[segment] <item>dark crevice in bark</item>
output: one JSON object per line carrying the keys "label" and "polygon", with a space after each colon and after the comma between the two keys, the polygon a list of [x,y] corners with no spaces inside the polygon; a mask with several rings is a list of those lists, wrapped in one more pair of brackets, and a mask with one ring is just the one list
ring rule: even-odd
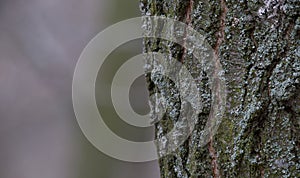
{"label": "dark crevice in bark", "polygon": [[183,146],[186,150],[182,152],[181,157],[184,170],[185,171],[187,176],[190,177],[191,175],[191,174],[187,167],[188,167],[187,160],[188,162],[189,153],[190,149],[189,151],[189,142],[190,138],[189,138],[184,142]]}
{"label": "dark crevice in bark", "polygon": [[[185,16],[185,23],[189,26],[191,26],[191,15],[192,15],[191,13],[193,8],[194,0],[189,0],[189,4],[187,6]],[[187,29],[183,29],[185,30],[184,33],[184,37],[183,41],[184,39],[183,46],[183,52],[180,58],[180,62],[183,63],[184,63],[184,58],[186,57],[185,54],[186,56],[186,51],[187,49],[185,48],[186,44],[187,33]]]}
{"label": "dark crevice in bark", "polygon": [[250,81],[248,81],[250,73],[251,70],[254,65],[255,64],[250,64],[250,65],[246,67],[246,73],[244,77],[244,80],[245,82],[243,86],[244,90],[244,94],[243,92],[241,107],[243,107],[240,109],[244,110],[246,99],[248,92],[248,82]]}
{"label": "dark crevice in bark", "polygon": [[[220,18],[219,23],[220,23],[219,27],[219,31],[217,31],[216,36],[217,39],[216,42],[214,49],[214,56],[215,64],[217,64],[217,62],[220,58],[219,52],[221,44],[223,43],[225,35],[225,29],[226,15],[228,10],[226,4],[225,0],[220,0],[221,7]],[[211,162],[212,166],[212,170],[214,178],[219,178],[220,176],[220,174],[218,162],[218,157],[215,150],[214,145],[213,136],[211,136],[209,142],[208,147],[209,145],[209,150],[211,157],[212,161]],[[214,72],[213,76],[216,80],[218,77],[218,73]],[[219,67],[221,66],[216,65],[217,70],[219,70]]]}
{"label": "dark crevice in bark", "polygon": [[266,75],[266,79],[267,79],[265,83],[262,83],[261,89],[261,93],[267,89],[268,93],[267,98],[271,99],[270,98],[270,90],[269,86],[270,78],[275,68],[279,63],[281,59],[285,58],[289,50],[288,50],[290,46],[290,39],[287,37],[289,37],[294,26],[294,22],[291,22],[287,28],[285,33],[284,37],[287,41],[287,43],[282,52],[281,52],[277,55],[278,57],[273,60],[270,66],[267,67],[266,71],[267,71]]}
{"label": "dark crevice in bark", "polygon": [[[291,135],[292,137],[296,137],[297,138],[300,132],[300,126],[297,122],[297,120],[298,119],[299,119],[299,115],[298,118],[296,117],[298,116],[297,115],[294,110],[293,110],[291,106],[287,105],[286,104],[284,110],[291,115],[292,127],[291,131]],[[296,150],[296,148],[295,148],[291,151],[293,151],[295,155],[294,161],[299,163],[297,164],[300,164],[299,156]],[[300,139],[296,140],[295,146],[296,147],[300,148],[299,146],[300,146],[299,144],[300,140],[298,140]]]}

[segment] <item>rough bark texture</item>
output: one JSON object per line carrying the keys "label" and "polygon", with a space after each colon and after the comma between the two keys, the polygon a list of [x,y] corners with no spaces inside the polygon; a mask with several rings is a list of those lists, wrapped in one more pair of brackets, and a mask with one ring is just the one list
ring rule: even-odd
{"label": "rough bark texture", "polygon": [[[180,177],[300,177],[300,59],[299,35],[300,25],[300,0],[267,0],[263,1],[257,0],[249,1],[241,0],[237,1],[233,0],[141,0],[141,10],[144,15],[166,16],[183,22],[191,26],[198,31],[206,35],[206,39],[214,50],[214,54],[218,57],[225,72],[227,90],[227,105],[226,112],[217,133],[205,147],[198,146],[199,133],[204,126],[209,114],[211,102],[210,93],[210,87],[207,82],[207,77],[204,71],[193,72],[194,77],[201,76],[201,81],[198,82],[204,103],[203,111],[199,115],[199,120],[190,138],[173,153],[160,159],[161,177],[175,178]],[[144,52],[153,51],[157,52],[168,53],[191,69],[191,62],[193,58],[183,47],[160,39],[144,38]],[[167,109],[164,119],[156,124],[157,138],[166,133],[174,126]],[[148,73],[146,76],[149,87],[150,94],[158,90]],[[164,90],[171,90],[170,85],[165,85]]]}

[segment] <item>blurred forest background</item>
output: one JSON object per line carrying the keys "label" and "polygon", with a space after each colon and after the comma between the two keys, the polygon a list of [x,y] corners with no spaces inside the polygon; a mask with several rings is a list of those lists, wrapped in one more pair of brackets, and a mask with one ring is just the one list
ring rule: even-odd
{"label": "blurred forest background", "polygon": [[[133,17],[140,16],[138,1],[110,0],[29,0],[25,1],[17,0],[1,0],[0,5],[0,115],[1,120],[0,129],[0,178],[110,178],[159,177],[159,170],[156,162],[140,163],[129,163],[116,160],[105,155],[92,146],[83,135],[76,121],[72,106],[72,78],[75,66],[79,56],[84,47],[96,34],[110,25],[122,20]],[[115,57],[129,57],[140,52],[142,46],[138,40],[120,51]],[[138,96],[134,98],[144,98],[143,103],[145,103],[144,82],[141,77],[136,85]],[[149,131],[139,136],[143,138],[149,137]],[[113,74],[110,68],[105,68],[106,72]],[[133,139],[142,139],[135,136],[132,131]],[[139,99],[135,102],[142,102]],[[137,49],[136,45],[141,45]]]}

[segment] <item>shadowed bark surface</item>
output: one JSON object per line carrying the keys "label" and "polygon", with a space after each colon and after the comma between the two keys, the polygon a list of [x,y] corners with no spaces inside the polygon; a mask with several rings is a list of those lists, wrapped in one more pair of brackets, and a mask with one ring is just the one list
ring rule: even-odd
{"label": "shadowed bark surface", "polygon": [[[210,1],[194,0],[181,1],[177,0],[140,0],[142,15],[163,16],[175,19],[185,23],[206,36],[206,40],[213,48],[215,57],[219,59],[225,72],[225,76],[227,91],[227,103],[225,113],[217,133],[205,147],[198,146],[199,140],[199,134],[204,127],[210,111],[211,103],[211,91],[208,81],[208,77],[204,71],[198,68],[193,68],[193,56],[182,47],[166,40],[149,38],[144,38],[144,51],[167,53],[181,62],[188,68],[198,83],[199,91],[203,101],[203,110],[199,115],[197,124],[189,139],[172,154],[164,157],[159,160],[161,172],[161,177],[294,177],[300,177],[300,54],[299,40],[300,20],[300,2],[296,0],[275,0],[255,1],[214,0]],[[156,137],[159,138],[173,128],[174,114],[169,113],[167,108],[164,118],[156,124]],[[157,86],[151,79],[150,74],[146,74],[150,95],[160,90],[173,90],[169,80],[161,80],[165,85]],[[169,105],[177,111],[175,116],[179,114],[180,105]],[[171,96],[175,103],[180,103],[180,99]],[[148,59],[147,64],[152,63]]]}

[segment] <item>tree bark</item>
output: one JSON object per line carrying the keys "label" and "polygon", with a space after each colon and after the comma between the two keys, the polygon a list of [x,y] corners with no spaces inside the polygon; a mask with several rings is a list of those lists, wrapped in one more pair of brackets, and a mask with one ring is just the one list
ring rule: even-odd
{"label": "tree bark", "polygon": [[[227,0],[141,0],[141,10],[143,15],[164,16],[178,20],[185,23],[200,32],[206,35],[206,40],[212,47],[224,70],[227,90],[227,101],[226,110],[217,132],[205,147],[198,146],[200,132],[203,128],[209,115],[211,103],[210,90],[205,72],[198,70],[195,75],[201,76],[202,80],[197,83],[202,87],[201,94],[204,103],[203,110],[199,115],[197,125],[190,136],[173,154],[162,157],[159,161],[160,165],[161,177],[290,177],[300,177],[300,54],[299,39],[300,19],[299,15],[300,5],[299,0],[267,0],[263,1]],[[144,51],[167,53],[191,69],[191,62],[194,58],[182,47],[162,39],[144,38]],[[168,109],[163,119],[156,124],[156,139],[161,136],[160,129],[165,134],[173,127],[173,123],[169,121],[171,117]],[[157,91],[158,87],[151,79],[150,75],[146,74],[147,83],[150,94]],[[165,85],[164,91],[172,90]],[[147,64],[152,63],[148,59]]]}

